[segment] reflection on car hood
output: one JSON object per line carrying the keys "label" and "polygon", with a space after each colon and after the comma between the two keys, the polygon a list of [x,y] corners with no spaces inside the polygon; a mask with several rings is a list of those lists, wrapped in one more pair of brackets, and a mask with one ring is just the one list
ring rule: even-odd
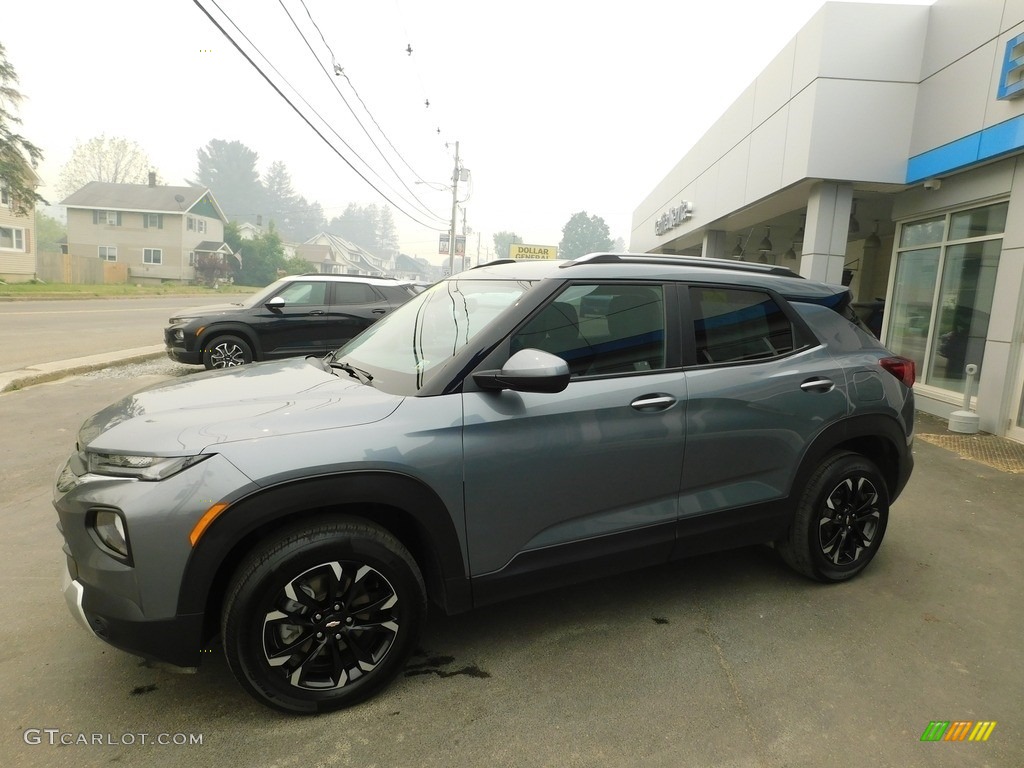
{"label": "reflection on car hood", "polygon": [[226,303],[184,308],[171,314],[169,318],[189,318],[238,312],[246,308],[239,303],[234,304]]}
{"label": "reflection on car hood", "polygon": [[103,452],[122,452],[161,455],[192,455],[222,443],[364,424],[380,420],[395,410],[403,398],[363,385],[340,370],[338,376],[323,370],[318,361],[296,358],[198,374],[146,388],[111,405],[85,421],[79,433],[79,448]]}

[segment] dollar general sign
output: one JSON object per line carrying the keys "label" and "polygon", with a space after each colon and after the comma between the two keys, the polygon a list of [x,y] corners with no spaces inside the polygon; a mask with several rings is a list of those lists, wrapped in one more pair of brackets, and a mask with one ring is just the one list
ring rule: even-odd
{"label": "dollar general sign", "polygon": [[536,245],[514,243],[509,245],[509,258],[517,260],[530,260],[545,259],[550,260],[557,259],[558,248],[556,246]]}

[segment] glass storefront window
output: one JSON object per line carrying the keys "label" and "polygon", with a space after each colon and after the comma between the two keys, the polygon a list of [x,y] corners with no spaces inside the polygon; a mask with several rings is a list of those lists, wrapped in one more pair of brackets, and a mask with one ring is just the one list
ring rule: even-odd
{"label": "glass storefront window", "polygon": [[901,248],[911,247],[942,242],[945,229],[945,216],[904,225],[901,232],[900,244]]}
{"label": "glass storefront window", "polygon": [[929,369],[926,379],[931,385],[962,392],[966,364],[981,365],[990,317],[1001,240],[989,240],[984,242],[950,246],[946,253],[942,286],[938,299],[939,312],[933,335]]}
{"label": "glass storefront window", "polygon": [[1000,204],[957,213],[951,215],[950,231],[949,240],[956,240],[1001,234],[1005,229],[1008,206],[1008,202]]}
{"label": "glass storefront window", "polygon": [[924,371],[928,332],[930,327],[940,252],[939,247],[906,252],[899,255],[889,311],[887,345],[891,350],[915,361],[918,372]]}
{"label": "glass storefront window", "polygon": [[920,383],[962,394],[965,384],[965,366],[972,363],[981,367],[987,335],[1008,204],[999,203],[903,225],[887,311],[886,344],[892,351],[915,360]]}

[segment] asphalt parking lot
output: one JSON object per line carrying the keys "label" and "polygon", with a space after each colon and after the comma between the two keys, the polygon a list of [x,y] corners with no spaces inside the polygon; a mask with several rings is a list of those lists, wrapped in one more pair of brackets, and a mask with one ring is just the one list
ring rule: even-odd
{"label": "asphalt parking lot", "polygon": [[[356,708],[314,718],[289,717],[266,710],[242,692],[215,651],[197,675],[185,676],[150,667],[91,638],[73,622],[58,591],[62,559],[49,492],[55,468],[71,449],[81,419],[116,397],[174,372],[159,369],[81,376],[0,395],[0,459],[6,484],[0,508],[6,534],[0,568],[8,617],[2,627],[0,702],[8,714],[0,752],[6,765],[475,766],[711,766],[771,768],[786,766],[1017,766],[1024,764],[1024,668],[1019,662],[1022,643],[1020,542],[1024,541],[1024,475],[1003,472],[919,439],[915,476],[895,507],[880,555],[860,578],[843,585],[820,586],[790,572],[767,547],[747,548],[536,595],[455,617],[432,616],[418,654],[397,681],[380,696]],[[931,721],[996,721],[987,742],[921,742]],[[139,734],[200,736],[202,745],[141,744]],[[80,744],[80,735],[101,735],[102,744]]]}

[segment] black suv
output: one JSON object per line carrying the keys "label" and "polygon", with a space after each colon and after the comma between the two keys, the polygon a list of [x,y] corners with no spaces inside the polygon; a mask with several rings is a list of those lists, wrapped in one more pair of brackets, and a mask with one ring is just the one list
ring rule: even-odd
{"label": "black suv", "polygon": [[395,279],[319,274],[283,277],[241,303],[195,307],[183,310],[170,318],[163,335],[168,356],[179,363],[204,365],[208,368],[224,368],[260,361],[312,354],[322,356],[345,343],[393,309],[411,299],[417,292],[413,284]]}
{"label": "black suv", "polygon": [[779,267],[700,259],[597,253],[574,261],[494,263],[453,276],[429,288],[329,356],[299,358],[202,373],[142,390],[88,419],[79,432],[77,448],[59,474],[54,498],[67,553],[65,596],[72,612],[90,631],[117,647],[181,666],[196,666],[211,639],[219,633],[229,665],[242,685],[262,702],[285,711],[312,712],[349,705],[371,695],[402,669],[424,623],[428,599],[450,614],[533,591],[721,549],[769,541],[792,568],[813,579],[838,583],[860,574],[880,549],[890,511],[913,470],[914,361],[892,355],[858,322],[847,288],[805,280]]}

